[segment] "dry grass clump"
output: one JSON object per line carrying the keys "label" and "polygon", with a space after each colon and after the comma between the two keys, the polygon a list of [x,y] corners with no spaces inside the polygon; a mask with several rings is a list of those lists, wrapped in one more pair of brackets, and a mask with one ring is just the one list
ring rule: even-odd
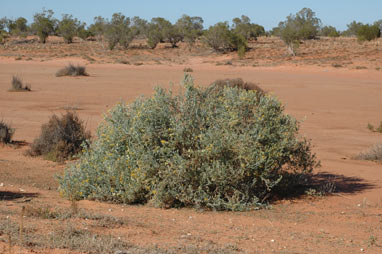
{"label": "dry grass clump", "polygon": [[12,78],[11,84],[11,88],[10,91],[31,91],[31,85],[29,84],[25,84],[24,86],[23,82],[20,77],[14,75]]}
{"label": "dry grass clump", "polygon": [[256,84],[254,83],[249,82],[245,82],[240,78],[237,78],[233,79],[223,79],[225,80],[220,79],[215,81],[210,85],[212,85],[223,88],[224,87],[234,87],[243,89],[247,91],[252,90],[254,90],[258,92],[259,94],[264,95],[265,93],[265,91]]}
{"label": "dry grass clump", "polygon": [[362,160],[366,160],[377,161],[382,162],[382,144],[377,144],[375,145],[366,151],[362,152],[355,157],[357,159]]}
{"label": "dry grass clump", "polygon": [[183,72],[193,72],[193,69],[189,67],[187,67],[183,69]]}
{"label": "dry grass clump", "polygon": [[35,139],[30,148],[29,155],[35,156],[44,155],[46,159],[54,161],[63,161],[72,157],[81,151],[82,147],[81,146],[86,140],[90,139],[90,132],[86,131],[84,124],[78,117],[76,113],[72,111],[68,111],[61,118],[56,115],[53,115],[48,122],[41,127],[41,133],[39,137]]}
{"label": "dry grass clump", "polygon": [[86,71],[86,67],[78,65],[76,66],[72,64],[70,64],[56,72],[56,77],[69,76],[89,76],[87,72]]}
{"label": "dry grass clump", "polygon": [[14,133],[14,129],[9,126],[10,125],[6,123],[2,120],[0,120],[0,143],[6,144],[11,143],[12,137]]}
{"label": "dry grass clump", "polygon": [[376,127],[373,125],[369,123],[368,123],[367,127],[370,131],[375,132],[377,132],[382,133],[382,121],[381,121],[378,127]]}

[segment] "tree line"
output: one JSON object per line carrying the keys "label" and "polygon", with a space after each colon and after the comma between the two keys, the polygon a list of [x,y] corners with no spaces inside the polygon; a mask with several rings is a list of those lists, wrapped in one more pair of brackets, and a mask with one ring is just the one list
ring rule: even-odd
{"label": "tree line", "polygon": [[33,21],[29,26],[27,21],[23,16],[13,20],[5,17],[0,20],[0,43],[4,42],[7,37],[12,36],[26,37],[28,35],[38,35],[40,43],[45,43],[50,35],[62,36],[66,43],[72,43],[75,36],[84,40],[92,38],[106,43],[109,49],[113,50],[118,45],[126,49],[135,38],[146,39],[148,47],[154,49],[159,43],[168,42],[173,48],[177,47],[179,42],[185,42],[191,46],[198,40],[201,40],[211,48],[221,52],[236,51],[242,57],[248,49],[247,43],[251,40],[256,40],[260,36],[278,36],[284,41],[292,55],[296,55],[296,50],[301,42],[305,40],[315,39],[320,36],[338,37],[343,36],[355,36],[361,41],[368,41],[381,37],[382,19],[370,24],[365,24],[354,21],[347,25],[348,29],[342,32],[331,26],[323,26],[321,21],[311,9],[304,8],[295,14],[290,15],[276,27],[266,32],[263,26],[251,22],[250,18],[244,15],[233,19],[231,24],[227,22],[220,22],[205,29],[202,17],[184,15],[174,23],[161,17],[155,17],[149,21],[136,17],[128,17],[120,13],[114,13],[109,20],[100,16],[94,18],[93,24],[88,25],[69,14],[64,14],[60,20],[56,19],[52,10],[43,10],[33,16]]}

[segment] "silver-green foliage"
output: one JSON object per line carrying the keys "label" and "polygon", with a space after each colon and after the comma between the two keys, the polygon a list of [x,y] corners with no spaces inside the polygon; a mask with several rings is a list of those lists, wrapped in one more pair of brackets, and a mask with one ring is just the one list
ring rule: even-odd
{"label": "silver-green foliage", "polygon": [[297,138],[298,125],[295,119],[283,113],[284,108],[277,99],[269,95],[259,96],[256,91],[246,91],[242,89],[217,86],[202,88],[195,87],[188,77],[184,83],[184,92],[179,95],[175,95],[161,88],[157,88],[152,98],[141,98],[128,105],[121,103],[113,108],[99,127],[97,134],[98,138],[90,147],[85,149],[78,162],[67,167],[63,175],[59,179],[61,193],[67,197],[77,199],[86,198],[128,203],[144,203],[148,202],[161,207],[173,207],[182,206],[205,207],[218,210],[235,210],[250,209],[262,202],[282,180],[282,175],[287,172],[298,175],[309,173],[315,165],[315,157],[310,151],[309,141]]}

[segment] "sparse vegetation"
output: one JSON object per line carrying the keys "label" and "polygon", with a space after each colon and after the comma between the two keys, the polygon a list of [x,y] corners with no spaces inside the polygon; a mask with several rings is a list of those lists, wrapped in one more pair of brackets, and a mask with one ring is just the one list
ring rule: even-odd
{"label": "sparse vegetation", "polygon": [[373,125],[369,123],[368,123],[367,127],[370,131],[375,132],[377,132],[382,133],[382,121],[381,121],[378,127],[376,127]]}
{"label": "sparse vegetation", "polygon": [[379,161],[382,162],[382,144],[376,144],[368,150],[363,152],[362,152],[356,156],[355,157],[356,159],[363,160]]}
{"label": "sparse vegetation", "polygon": [[14,75],[13,74],[11,83],[11,87],[10,91],[31,91],[31,85],[29,84],[25,84],[24,86],[23,82],[20,77]]}
{"label": "sparse vegetation", "polygon": [[183,69],[183,72],[193,72],[193,69],[189,67],[187,67]]}
{"label": "sparse vegetation", "polygon": [[56,77],[69,76],[89,76],[87,72],[86,71],[86,67],[78,65],[76,65],[70,64],[56,72]]}
{"label": "sparse vegetation", "polygon": [[153,97],[148,99],[139,99],[130,105],[118,104],[109,114],[98,130],[98,138],[81,156],[79,161],[67,167],[64,174],[59,177],[60,191],[68,197],[88,198],[128,203],[150,203],[162,207],[194,206],[220,210],[240,210],[253,208],[266,200],[281,180],[284,170],[291,170],[296,177],[309,173],[316,164],[315,157],[311,152],[309,142],[297,139],[298,124],[293,118],[283,113],[283,106],[272,96],[258,96],[258,91],[216,85],[205,88],[198,88],[194,86],[190,76],[186,75],[183,95],[174,95],[158,87]]}
{"label": "sparse vegetation", "polygon": [[10,125],[5,122],[3,121],[5,120],[0,120],[0,143],[4,144],[8,144],[11,143],[12,139],[12,137],[15,131],[14,129],[10,127]]}
{"label": "sparse vegetation", "polygon": [[71,158],[79,153],[82,149],[82,145],[86,143],[90,138],[90,133],[85,128],[83,121],[81,121],[75,112],[68,111],[68,112],[60,117],[54,115],[49,119],[48,123],[42,125],[40,136],[34,140],[30,147],[29,152],[30,156],[38,156],[43,155],[46,159],[60,162]]}

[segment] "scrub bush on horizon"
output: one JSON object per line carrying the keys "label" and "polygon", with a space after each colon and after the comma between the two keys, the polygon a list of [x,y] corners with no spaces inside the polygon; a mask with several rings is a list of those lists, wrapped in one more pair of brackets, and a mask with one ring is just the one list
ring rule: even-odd
{"label": "scrub bush on horizon", "polygon": [[158,207],[203,207],[216,210],[244,210],[253,208],[259,205],[272,195],[276,186],[291,186],[282,179],[283,174],[293,174],[296,179],[311,172],[316,163],[315,155],[311,153],[309,141],[298,138],[298,122],[284,113],[284,106],[275,98],[268,95],[259,96],[257,90],[249,91],[239,88],[213,85],[206,88],[195,87],[191,78],[186,73],[183,91],[178,94],[157,87],[152,98],[140,98],[129,104],[119,103],[106,115],[97,132],[97,138],[89,147],[85,147],[78,161],[67,166],[63,174],[58,177],[60,193],[71,199],[93,199],[130,204],[149,203]]}

